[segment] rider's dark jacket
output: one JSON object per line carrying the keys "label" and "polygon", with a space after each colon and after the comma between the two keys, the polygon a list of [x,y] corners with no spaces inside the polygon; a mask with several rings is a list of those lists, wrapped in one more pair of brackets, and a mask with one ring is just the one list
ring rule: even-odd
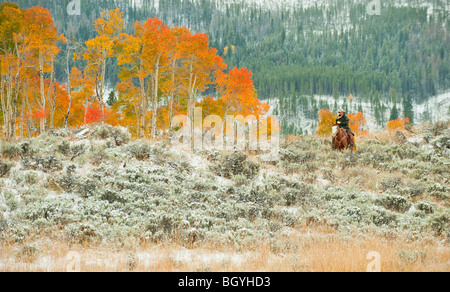
{"label": "rider's dark jacket", "polygon": [[336,119],[336,122],[339,126],[340,127],[345,129],[349,131],[349,132],[353,134],[349,127],[349,119],[344,113],[340,118]]}

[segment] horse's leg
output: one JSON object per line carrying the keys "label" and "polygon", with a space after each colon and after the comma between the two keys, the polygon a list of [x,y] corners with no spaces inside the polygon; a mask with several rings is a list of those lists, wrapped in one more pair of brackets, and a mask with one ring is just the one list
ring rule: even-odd
{"label": "horse's leg", "polygon": [[354,145],[353,135],[349,130],[348,133],[348,137],[349,143],[348,143],[350,148],[353,149]]}
{"label": "horse's leg", "polygon": [[342,151],[342,130],[339,128],[336,134],[335,141],[335,145],[336,149],[338,149],[341,153]]}
{"label": "horse's leg", "polygon": [[347,142],[347,149],[350,149],[350,151],[353,151],[353,144],[351,134],[349,134]]}
{"label": "horse's leg", "polygon": [[345,144],[344,138],[341,134],[341,136],[339,144],[339,149],[342,153],[343,151],[344,150],[346,145]]}
{"label": "horse's leg", "polygon": [[355,136],[353,133],[351,137],[352,141],[352,149],[355,150],[356,150],[356,145]]}
{"label": "horse's leg", "polygon": [[346,130],[345,132],[342,128],[341,132],[342,130],[342,134],[341,143],[343,147],[343,149],[347,149],[348,147],[347,135]]}

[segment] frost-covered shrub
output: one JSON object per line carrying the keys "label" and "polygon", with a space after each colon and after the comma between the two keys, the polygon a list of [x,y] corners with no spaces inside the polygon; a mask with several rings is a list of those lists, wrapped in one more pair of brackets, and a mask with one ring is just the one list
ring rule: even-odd
{"label": "frost-covered shrub", "polygon": [[240,174],[233,176],[233,180],[234,182],[237,186],[241,186],[245,184],[248,180],[246,176],[241,174]]}
{"label": "frost-covered shrub", "polygon": [[235,175],[243,175],[250,179],[254,178],[259,172],[260,167],[258,163],[253,162],[247,159],[247,155],[242,152],[232,152],[234,153],[226,154],[222,155],[218,160],[219,161],[210,167],[216,174],[226,178],[230,178]]}
{"label": "frost-covered shrub", "polygon": [[127,149],[130,154],[138,160],[145,160],[150,158],[151,152],[151,148],[149,145],[141,143],[133,143],[129,145],[128,145]]}
{"label": "frost-covered shrub", "polygon": [[266,179],[264,187],[268,192],[273,191],[279,194],[282,199],[284,199],[283,204],[288,206],[298,204],[314,204],[317,200],[315,197],[316,191],[313,185],[295,180],[276,175],[272,175]]}
{"label": "frost-covered shrub", "polygon": [[358,222],[362,221],[365,214],[363,209],[357,206],[350,206],[345,209],[346,213],[345,215],[353,222]]}
{"label": "frost-covered shrub", "polygon": [[385,225],[396,224],[397,222],[397,215],[394,213],[381,207],[374,206],[371,210],[370,216],[372,223],[373,223],[377,226],[381,226]]}
{"label": "frost-covered shrub", "polygon": [[158,212],[153,214],[149,214],[150,218],[146,218],[146,225],[145,230],[150,233],[151,239],[154,241],[158,241],[166,239],[170,235],[177,230],[179,225],[180,225],[182,220],[178,214],[167,212]]}
{"label": "frost-covered shrub", "polygon": [[71,161],[72,160],[77,157],[84,154],[85,152],[85,145],[83,144],[78,144],[73,146],[72,146],[70,150],[71,157]]}
{"label": "frost-covered shrub", "polygon": [[98,230],[93,224],[86,223],[82,222],[84,223],[72,223],[67,225],[64,229],[66,237],[67,240],[71,243],[77,243],[90,242],[97,238],[101,238],[101,234]]}
{"label": "frost-covered shrub", "polygon": [[7,163],[0,161],[0,177],[2,177],[6,175],[10,170],[12,166],[12,164],[8,163]]}
{"label": "frost-covered shrub", "polygon": [[2,143],[1,150],[2,156],[6,158],[11,159],[18,157],[20,155],[21,151],[17,144],[11,143],[4,143],[3,145]]}
{"label": "frost-covered shrub", "polygon": [[277,214],[277,215],[283,223],[287,226],[293,226],[299,221],[299,217],[295,213],[284,210],[279,214]]}
{"label": "frost-covered shrub", "polygon": [[437,153],[441,153],[446,154],[444,153],[449,153],[450,147],[450,135],[441,135],[432,141],[431,143]]}
{"label": "frost-covered shrub", "polygon": [[2,235],[0,232],[0,237],[3,237],[5,240],[5,242],[10,242],[21,243],[25,241],[30,233],[30,228],[27,224],[19,223],[15,223],[8,225],[8,229]]}
{"label": "frost-covered shrub", "polygon": [[408,211],[411,206],[411,203],[405,198],[401,196],[397,195],[392,195],[388,194],[380,197],[375,200],[375,203],[387,209],[397,211],[402,213]]}
{"label": "frost-covered shrub", "polygon": [[426,214],[430,214],[434,212],[434,206],[427,202],[418,202],[415,207],[417,208],[415,209],[422,211]]}
{"label": "frost-covered shrub", "polygon": [[150,154],[152,162],[156,164],[161,166],[165,166],[166,164],[171,163],[175,161],[177,157],[177,155],[167,147],[165,143],[157,143],[159,144],[152,145],[151,150],[151,154]]}
{"label": "frost-covered shrub", "polygon": [[81,179],[76,186],[76,193],[83,197],[87,197],[93,195],[97,189],[97,184],[94,180],[89,178],[84,178],[86,179]]}
{"label": "frost-covered shrub", "polygon": [[[2,237],[3,233],[8,227],[8,221],[7,219],[3,217],[3,212],[0,212],[0,240]],[[0,210],[1,211],[2,211],[1,207]]]}
{"label": "frost-covered shrub", "polygon": [[17,251],[16,256],[20,261],[27,262],[34,262],[36,259],[39,252],[38,248],[37,248],[33,245],[26,245],[22,247]]}
{"label": "frost-covered shrub", "polygon": [[323,168],[322,173],[323,178],[331,182],[333,182],[335,179],[335,175],[334,175],[332,170],[330,169],[324,169]]}
{"label": "frost-covered shrub", "polygon": [[21,151],[21,155],[24,156],[29,156],[33,155],[35,151],[31,148],[30,143],[29,141],[25,141],[20,144],[19,145]]}
{"label": "frost-covered shrub", "polygon": [[45,172],[52,172],[61,170],[63,167],[61,161],[59,161],[56,157],[52,155],[47,155],[49,156],[45,156],[39,157],[41,156],[36,156],[34,157],[35,163],[35,167],[44,171]]}
{"label": "frost-covered shrub", "polygon": [[32,170],[30,171],[14,171],[12,176],[13,176],[14,181],[18,184],[24,183],[28,186],[31,186],[37,183],[38,183],[39,179],[37,172]]}
{"label": "frost-covered shrub", "polygon": [[394,189],[401,185],[401,178],[395,177],[390,177],[383,179],[381,182],[382,190],[384,191]]}
{"label": "frost-covered shrub", "polygon": [[450,239],[450,216],[449,212],[447,212],[443,214],[436,214],[429,219],[430,225],[435,234],[439,236],[442,235],[446,235],[448,239],[449,237]]}
{"label": "frost-covered shrub", "polygon": [[70,144],[67,140],[63,140],[58,146],[57,144],[57,151],[62,154],[64,155],[68,155],[69,154],[71,149]]}
{"label": "frost-covered shrub", "polygon": [[427,134],[431,136],[437,136],[441,134],[446,130],[447,130],[450,125],[450,123],[447,119],[447,121],[442,121],[434,123],[427,125],[426,126],[424,130],[424,134]]}
{"label": "frost-covered shrub", "polygon": [[107,190],[101,195],[100,199],[105,200],[111,203],[117,202],[121,203],[125,203],[126,201],[127,200],[123,198],[120,192],[118,192],[111,190]]}
{"label": "frost-covered shrub", "polygon": [[96,127],[93,131],[92,136],[96,138],[102,139],[106,139],[111,138],[115,141],[116,146],[120,146],[129,142],[131,138],[131,136],[127,129],[123,127],[115,127],[108,124],[104,124]]}
{"label": "frost-covered shrub", "polygon": [[75,212],[73,208],[74,202],[66,198],[45,198],[28,203],[25,207],[20,210],[20,216],[26,219],[34,221],[40,219],[45,219],[55,224],[66,224],[70,222],[74,219],[72,215]]}
{"label": "frost-covered shrub", "polygon": [[389,153],[387,149],[388,146],[383,145],[371,144],[362,144],[358,149],[357,154],[358,152],[358,159],[362,164],[366,165],[370,165],[373,167],[383,167],[384,169],[384,164],[392,162],[392,154]]}
{"label": "frost-covered shrub", "polygon": [[401,264],[410,265],[416,263],[420,258],[421,262],[424,262],[427,256],[426,252],[422,251],[413,251],[403,250],[403,249],[398,252],[399,261]]}
{"label": "frost-covered shrub", "polygon": [[311,203],[311,199],[315,192],[314,188],[312,185],[305,183],[298,183],[290,187],[284,188],[281,190],[281,194],[284,199],[287,206],[289,206],[297,204],[302,204]]}
{"label": "frost-covered shrub", "polygon": [[299,199],[300,195],[296,188],[286,188],[282,190],[281,194],[284,199],[286,203],[284,203],[288,206],[294,205],[300,198]]}
{"label": "frost-covered shrub", "polygon": [[21,159],[21,163],[24,169],[26,169],[41,170],[45,172],[53,172],[61,170],[63,167],[62,162],[57,159],[54,155],[48,155],[46,156],[42,156],[24,157]]}
{"label": "frost-covered shrub", "polygon": [[304,151],[297,149],[289,148],[287,149],[281,149],[280,152],[280,157],[281,161],[285,161],[289,163],[306,163],[310,161],[312,161],[316,159],[316,153],[311,151]]}
{"label": "frost-covered shrub", "polygon": [[345,192],[342,190],[338,188],[326,188],[322,193],[322,198],[327,201],[338,200],[343,199],[345,196]]}
{"label": "frost-covered shrub", "polygon": [[61,188],[67,192],[73,191],[76,186],[77,186],[78,182],[76,177],[75,176],[76,165],[75,164],[71,164],[66,167],[66,171],[64,175],[60,178],[59,185],[60,183]]}
{"label": "frost-covered shrub", "polygon": [[400,189],[400,193],[403,194],[407,195],[411,197],[417,197],[421,196],[425,193],[426,189],[422,184],[409,184],[407,188],[404,188]]}
{"label": "frost-covered shrub", "polygon": [[4,190],[3,193],[5,201],[5,203],[9,208],[9,209],[13,211],[17,209],[19,205],[19,202],[16,195],[13,191],[9,190]]}
{"label": "frost-covered shrub", "polygon": [[305,151],[295,148],[289,148],[285,149],[280,149],[280,160],[283,166],[287,173],[291,173],[308,172],[312,173],[316,171],[317,167],[314,162],[317,156],[315,152],[311,151]]}
{"label": "frost-covered shrub", "polygon": [[25,183],[30,186],[35,184],[38,183],[39,178],[38,177],[37,173],[32,171],[30,171],[25,174]]}
{"label": "frost-covered shrub", "polygon": [[20,164],[21,163],[23,169],[31,169],[34,165],[33,159],[29,157],[25,157],[20,160]]}
{"label": "frost-covered shrub", "polygon": [[408,144],[398,145],[391,145],[391,146],[387,148],[388,154],[389,153],[393,156],[399,157],[401,159],[415,159],[419,157],[423,151],[419,148],[409,143]]}
{"label": "frost-covered shrub", "polygon": [[108,156],[104,148],[97,149],[95,148],[96,149],[91,149],[91,150],[87,156],[88,159],[92,164],[97,166],[108,160]]}
{"label": "frost-covered shrub", "polygon": [[439,200],[447,201],[450,197],[450,187],[445,184],[435,183],[431,183],[426,186],[426,191],[433,197]]}

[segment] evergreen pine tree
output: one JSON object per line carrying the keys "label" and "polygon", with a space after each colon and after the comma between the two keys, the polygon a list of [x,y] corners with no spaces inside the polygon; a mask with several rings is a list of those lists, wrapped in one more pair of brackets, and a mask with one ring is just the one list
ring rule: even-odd
{"label": "evergreen pine tree", "polygon": [[380,112],[379,105],[376,104],[375,106],[374,113],[375,120],[378,125],[382,124],[381,123],[381,121]]}
{"label": "evergreen pine tree", "polygon": [[361,101],[361,99],[358,106],[358,112],[363,113],[363,109]]}
{"label": "evergreen pine tree", "polygon": [[389,119],[390,121],[393,120],[397,119],[399,116],[398,117],[398,112],[396,104],[394,102],[394,105],[392,109],[391,110]]}
{"label": "evergreen pine tree", "polygon": [[403,110],[403,117],[404,117],[408,118],[411,124],[414,122],[414,117],[412,101],[411,95],[408,93],[406,97],[404,97],[402,102]]}
{"label": "evergreen pine tree", "polygon": [[114,91],[111,91],[108,97],[107,101],[107,105],[111,107],[117,100],[117,96],[116,98],[115,93]]}

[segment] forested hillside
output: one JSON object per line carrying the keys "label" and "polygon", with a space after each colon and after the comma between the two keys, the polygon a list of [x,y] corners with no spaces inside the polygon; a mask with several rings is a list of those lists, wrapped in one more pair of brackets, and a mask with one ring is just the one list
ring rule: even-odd
{"label": "forested hillside", "polygon": [[[60,30],[67,36],[73,34],[80,42],[92,37],[92,23],[102,10],[120,7],[127,15],[127,28],[131,29],[135,21],[157,16],[170,26],[186,26],[194,31],[208,33],[213,47],[217,48],[230,66],[236,65],[250,68],[254,73],[255,85],[261,97],[279,96],[285,94],[311,94],[346,95],[351,94],[370,98],[377,94],[389,95],[394,88],[399,95],[410,94],[417,100],[423,100],[443,89],[450,87],[450,57],[448,52],[450,47],[448,5],[445,1],[429,1],[429,6],[409,5],[405,7],[397,7],[384,1],[381,15],[368,15],[366,11],[367,3],[354,3],[355,1],[319,1],[317,6],[302,8],[301,1],[294,6],[278,7],[272,9],[247,1],[185,0],[144,0],[135,2],[122,0],[81,1],[81,16],[67,16],[66,9],[68,0],[59,1],[15,0],[22,7],[41,5],[50,9]],[[107,76],[111,82],[118,81],[113,67]],[[434,9],[431,15],[427,14],[431,5]]]}

